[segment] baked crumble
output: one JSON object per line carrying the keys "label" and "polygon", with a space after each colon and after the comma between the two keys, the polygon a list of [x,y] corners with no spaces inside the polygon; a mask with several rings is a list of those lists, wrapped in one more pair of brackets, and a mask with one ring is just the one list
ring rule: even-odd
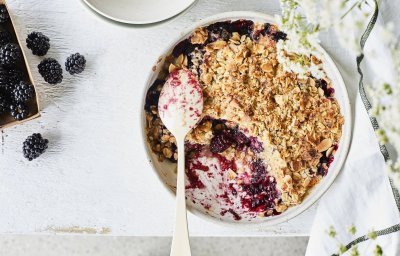
{"label": "baked crumble", "polygon": [[[282,32],[273,24],[256,24],[248,20],[236,20],[216,23],[196,29],[189,37],[176,45],[172,53],[166,59],[164,69],[149,90],[146,99],[146,129],[147,139],[153,152],[157,154],[160,161],[177,161],[177,152],[174,138],[163,125],[159,117],[157,107],[159,93],[168,74],[176,69],[188,69],[196,75],[202,86],[204,98],[203,119],[198,125],[186,138],[186,154],[187,194],[194,202],[202,205],[208,212],[217,211],[223,216],[230,214],[235,220],[280,214],[289,207],[300,204],[309,191],[325,176],[337,150],[344,121],[339,105],[334,96],[334,90],[328,78],[316,79],[310,75],[306,78],[299,78],[296,74],[285,71],[277,59],[276,44],[277,40],[286,40],[286,34]],[[320,60],[314,57],[308,60],[319,64]]]}

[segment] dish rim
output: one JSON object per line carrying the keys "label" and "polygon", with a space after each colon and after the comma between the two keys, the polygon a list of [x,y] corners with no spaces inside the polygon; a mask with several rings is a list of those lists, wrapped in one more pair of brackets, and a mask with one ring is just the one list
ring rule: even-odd
{"label": "dish rim", "polygon": [[119,18],[108,13],[96,6],[89,0],[82,0],[91,10],[104,17],[110,20],[121,23],[125,24],[134,25],[139,25],[154,24],[171,19],[175,17],[183,12],[192,6],[197,0],[189,0],[187,5],[183,7],[173,15],[168,17],[156,18],[144,20],[126,19]]}
{"label": "dish rim", "polygon": [[[346,86],[342,76],[333,60],[327,52],[318,44],[318,47],[325,57],[325,64],[329,66],[333,76],[338,84],[334,84],[334,88],[341,87],[343,94],[343,107],[341,104],[341,113],[345,119],[345,123],[342,128],[342,141],[339,145],[338,154],[340,151],[341,157],[335,164],[335,168],[329,169],[328,175],[321,182],[311,189],[310,193],[304,198],[302,203],[296,206],[291,207],[286,211],[279,215],[268,217],[260,221],[238,222],[222,220],[209,215],[193,207],[189,203],[187,206],[188,211],[194,215],[216,224],[228,227],[242,228],[269,227],[286,222],[300,215],[316,203],[329,189],[335,181],[345,162],[348,154],[352,136],[352,126],[353,122],[352,117],[351,106]],[[225,20],[242,19],[246,19],[254,21],[260,21],[277,23],[276,19],[270,15],[258,12],[248,11],[236,11],[232,12],[226,12],[217,14],[198,21],[186,28],[173,39],[164,49],[163,53],[156,62],[148,76],[142,95],[142,103],[140,106],[141,128],[143,140],[142,141],[147,153],[147,158],[158,179],[174,198],[176,193],[167,185],[159,174],[155,166],[152,162],[151,156],[152,152],[148,145],[145,129],[145,114],[144,107],[147,91],[154,81],[154,74],[158,72],[158,67],[161,61],[170,53],[174,46],[190,34],[198,27],[206,25],[211,23]],[[315,191],[318,187],[322,187],[316,191]]]}

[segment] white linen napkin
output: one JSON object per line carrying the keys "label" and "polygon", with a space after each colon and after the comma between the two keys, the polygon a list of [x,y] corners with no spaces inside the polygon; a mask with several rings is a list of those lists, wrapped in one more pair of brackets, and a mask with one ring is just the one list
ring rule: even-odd
{"label": "white linen napkin", "polygon": [[[306,255],[313,256],[338,254],[339,244],[348,245],[356,244],[361,255],[373,255],[374,248],[378,244],[382,247],[384,255],[391,256],[400,255],[400,200],[396,191],[392,188],[384,168],[384,159],[364,104],[360,96],[361,91],[356,95],[350,95],[354,110],[354,116],[353,139],[347,160],[338,177],[333,185],[320,201],[312,229]],[[383,74],[390,79],[393,73],[389,67],[393,66],[388,52],[383,45],[377,31],[373,30],[366,44],[365,52],[372,52],[375,58],[366,58],[361,66],[366,78],[365,85],[375,77]],[[355,58],[347,56],[346,61],[353,61],[354,65],[351,69],[341,70],[349,91],[354,91],[358,88],[360,76],[357,72]],[[394,15],[400,8],[394,1],[381,1],[381,9],[377,23],[388,17],[392,20],[399,21]],[[378,236],[376,240],[364,241],[371,230],[377,231]],[[338,234],[332,239],[326,232],[332,224]],[[357,232],[353,236],[347,231],[350,225],[355,225]],[[350,249],[343,255],[351,255]]]}

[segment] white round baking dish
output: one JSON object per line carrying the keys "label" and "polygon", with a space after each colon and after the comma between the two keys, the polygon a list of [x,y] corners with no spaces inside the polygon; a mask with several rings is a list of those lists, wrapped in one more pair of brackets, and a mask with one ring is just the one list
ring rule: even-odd
{"label": "white round baking dish", "polygon": [[[251,221],[237,221],[218,218],[209,214],[200,206],[194,204],[189,200],[187,201],[189,211],[202,218],[219,224],[239,226],[254,229],[254,225],[265,227],[275,225],[286,221],[297,216],[315,203],[330,187],[339,173],[347,155],[351,139],[351,132],[352,122],[350,102],[348,96],[347,90],[341,75],[334,62],[326,52],[321,47],[321,50],[325,56],[325,69],[335,89],[335,96],[341,108],[341,112],[345,119],[345,124],[343,125],[342,136],[340,141],[338,150],[335,155],[335,159],[331,165],[328,173],[316,187],[309,194],[300,205],[291,208],[279,215],[270,217],[260,218],[256,218]],[[172,52],[172,50],[176,44],[189,36],[193,31],[197,27],[211,24],[220,21],[243,19],[252,20],[256,22],[263,22],[276,23],[272,16],[255,12],[228,12],[209,17],[194,24],[190,28],[186,29],[174,40],[168,45],[153,68],[148,77],[143,95],[143,101],[141,107],[142,137],[148,154],[148,158],[159,179],[173,196],[174,196],[176,180],[175,165],[166,161],[159,162],[156,155],[151,151],[146,138],[145,129],[145,116],[144,112],[145,96],[148,89],[156,79],[159,72],[163,65],[165,57]]]}
{"label": "white round baking dish", "polygon": [[116,0],[112,1],[106,0],[83,0],[84,3],[92,10],[104,17],[117,22],[136,25],[152,24],[172,18],[186,10],[195,3],[195,0],[173,0],[168,2],[168,4],[163,4],[156,0],[148,0],[145,2],[141,0]]}

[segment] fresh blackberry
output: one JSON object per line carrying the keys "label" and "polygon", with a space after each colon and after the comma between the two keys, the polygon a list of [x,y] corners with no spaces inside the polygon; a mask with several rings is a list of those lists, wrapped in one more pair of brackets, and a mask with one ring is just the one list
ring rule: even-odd
{"label": "fresh blackberry", "polygon": [[29,110],[26,104],[22,103],[12,103],[9,107],[11,116],[16,120],[20,121],[28,117],[29,113]]}
{"label": "fresh blackberry", "polygon": [[15,89],[16,85],[17,84],[7,84],[6,86],[2,87],[3,95],[8,98],[10,102],[11,101],[13,100],[13,90]]}
{"label": "fresh blackberry", "polygon": [[5,95],[0,95],[0,114],[6,113],[8,111],[9,107],[9,101]]}
{"label": "fresh blackberry", "polygon": [[84,56],[78,53],[77,53],[70,55],[67,59],[65,63],[66,71],[70,73],[72,75],[81,73],[85,68],[86,62]]}
{"label": "fresh blackberry", "polygon": [[58,61],[52,58],[47,58],[43,60],[42,60],[38,66],[38,68],[39,72],[44,79],[44,80],[50,84],[54,84],[61,83],[63,78],[62,72],[62,68]]}
{"label": "fresh blackberry", "polygon": [[3,87],[5,87],[9,85],[13,85],[17,84],[21,81],[23,80],[23,73],[18,69],[12,68],[14,69],[8,69],[0,68],[0,88]]}
{"label": "fresh blackberry", "polygon": [[13,98],[12,94],[15,87],[23,78],[23,76],[22,72],[17,69],[4,69],[0,68],[0,89],[5,97],[6,97],[11,100]]}
{"label": "fresh blackberry", "polygon": [[48,140],[43,138],[41,134],[39,133],[35,133],[30,136],[28,136],[26,140],[23,143],[23,151],[24,157],[28,159],[30,161],[37,158],[42,154],[43,154],[48,147]]}
{"label": "fresh blackberry", "polygon": [[16,85],[12,92],[12,96],[14,100],[14,101],[19,103],[21,102],[25,102],[29,100],[33,97],[34,93],[34,90],[32,85],[26,82],[22,81],[20,83]]}
{"label": "fresh blackberry", "polygon": [[21,50],[20,49],[18,45],[13,43],[8,43],[6,44],[0,48],[0,64],[9,67],[14,66],[21,60],[22,56]]}
{"label": "fresh blackberry", "polygon": [[27,48],[31,49],[33,54],[39,56],[44,56],[48,51],[50,47],[49,38],[42,33],[40,32],[31,32],[27,37],[26,42],[27,44]]}
{"label": "fresh blackberry", "polygon": [[11,42],[11,38],[10,34],[6,31],[0,31],[0,47],[6,44]]}
{"label": "fresh blackberry", "polygon": [[4,23],[9,20],[10,17],[6,7],[4,4],[1,4],[0,7],[0,23]]}

